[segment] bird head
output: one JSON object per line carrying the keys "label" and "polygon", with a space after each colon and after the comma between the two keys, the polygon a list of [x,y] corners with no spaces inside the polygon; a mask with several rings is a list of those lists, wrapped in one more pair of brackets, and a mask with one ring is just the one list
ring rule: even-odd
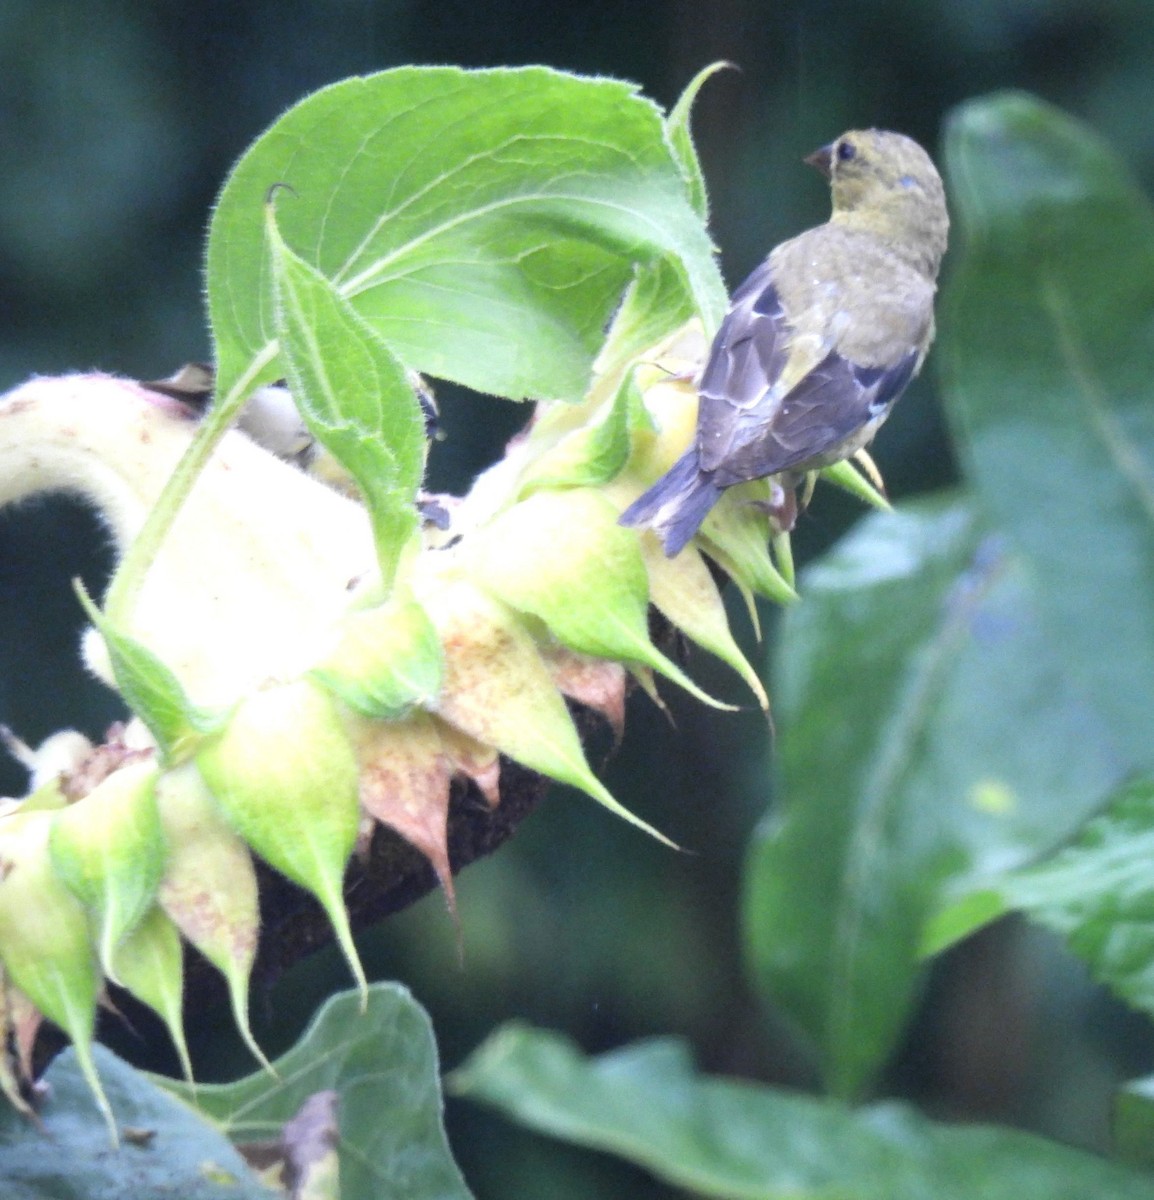
{"label": "bird head", "polygon": [[849,131],[805,159],[830,179],[834,222],[862,228],[889,239],[913,257],[931,276],[935,276],[946,246],[949,221],[941,178],[928,154],[912,139],[894,132],[872,129]]}

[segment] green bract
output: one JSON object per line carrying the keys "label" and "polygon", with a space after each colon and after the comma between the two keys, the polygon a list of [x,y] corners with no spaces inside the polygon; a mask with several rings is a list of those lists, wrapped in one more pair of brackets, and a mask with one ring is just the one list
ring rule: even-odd
{"label": "green bract", "polygon": [[55,816],[50,837],[51,858],[56,872],[93,918],[99,960],[106,973],[111,975],[114,952],[152,904],[164,868],[165,846],[154,793],[157,775],[155,764],[148,761],[129,763],[111,774],[82,800],[64,807]]}
{"label": "green bract", "polygon": [[195,763],[231,825],[256,853],[293,881],[313,893],[327,911],[358,982],[366,985],[352,941],[341,893],[345,865],[355,843],[358,827],[357,764],[334,701],[306,678],[256,691],[239,705],[225,731],[202,750]]}

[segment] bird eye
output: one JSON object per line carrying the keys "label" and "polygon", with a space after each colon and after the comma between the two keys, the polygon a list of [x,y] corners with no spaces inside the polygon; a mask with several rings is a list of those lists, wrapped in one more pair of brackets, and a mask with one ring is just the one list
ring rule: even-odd
{"label": "bird eye", "polygon": [[836,152],[839,161],[844,162],[852,160],[856,155],[856,149],[854,145],[847,141],[843,141],[838,144]]}

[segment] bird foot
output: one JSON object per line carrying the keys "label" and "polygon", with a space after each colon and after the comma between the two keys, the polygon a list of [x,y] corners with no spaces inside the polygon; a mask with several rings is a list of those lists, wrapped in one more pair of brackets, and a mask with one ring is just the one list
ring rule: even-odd
{"label": "bird foot", "polygon": [[791,532],[795,525],[800,510],[804,509],[812,492],[812,486],[808,487],[804,495],[804,500],[799,509],[795,484],[783,484],[777,480],[770,480],[770,496],[768,500],[749,500],[750,504],[768,515],[774,537]]}

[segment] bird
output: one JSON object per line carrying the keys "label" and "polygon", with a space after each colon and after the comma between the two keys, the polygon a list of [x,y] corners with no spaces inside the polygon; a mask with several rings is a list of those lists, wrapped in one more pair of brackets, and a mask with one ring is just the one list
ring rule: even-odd
{"label": "bird", "polygon": [[949,220],[942,181],[929,155],[916,141],[900,133],[866,128],[847,132],[804,158],[830,180],[832,203],[831,219],[778,245],[734,293],[701,372],[695,443],[673,466],[619,516],[621,525],[653,528],[671,558],[690,541],[727,487],[769,476],[778,477],[789,503],[782,502],[782,527],[791,528],[797,510],[793,491],[809,473],[863,452],[923,362],[933,338],[936,280],[947,243]]}

